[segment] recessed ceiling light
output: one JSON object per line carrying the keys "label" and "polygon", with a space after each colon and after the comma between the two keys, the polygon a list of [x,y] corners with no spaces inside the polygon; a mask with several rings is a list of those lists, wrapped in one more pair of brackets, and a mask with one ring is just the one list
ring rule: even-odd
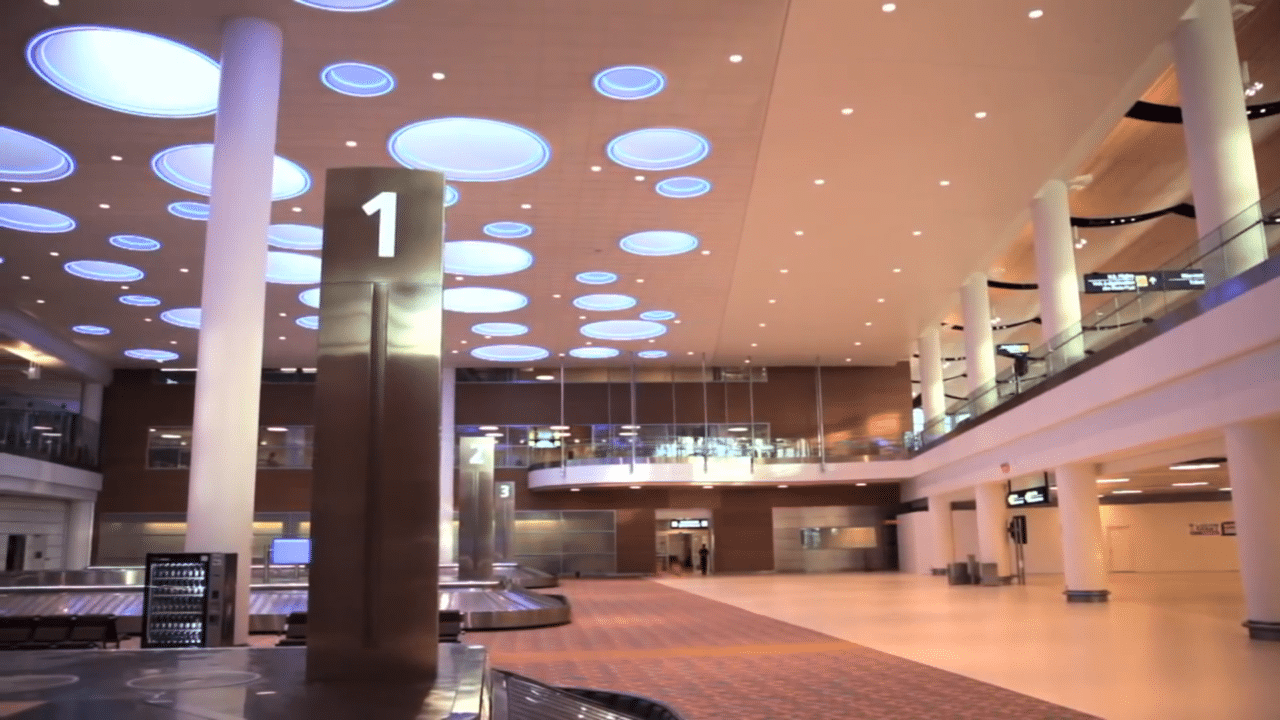
{"label": "recessed ceiling light", "polygon": [[98,207],[102,209],[110,209],[110,205],[106,203],[99,203]]}
{"label": "recessed ceiling light", "polygon": [[60,253],[56,251],[50,251],[49,255],[56,257],[60,255]]}
{"label": "recessed ceiling light", "polygon": [[844,115],[850,115],[854,112],[853,108],[843,108],[840,112]]}
{"label": "recessed ceiling light", "polygon": [[872,324],[872,322],[868,322],[870,321],[866,322],[865,323],[866,326],[871,326]]}
{"label": "recessed ceiling light", "polygon": [[282,312],[278,314],[281,317],[287,317],[287,313]]}
{"label": "recessed ceiling light", "polygon": [[459,351],[456,349],[452,350],[451,351],[452,354],[457,354]]}
{"label": "recessed ceiling light", "polygon": [[130,286],[126,285],[122,285],[121,284],[120,289],[124,290],[128,290]]}
{"label": "recessed ceiling light", "polygon": [[1040,9],[1035,9],[1028,12],[1028,17],[1032,19],[1038,19],[1044,15],[1044,11]]}
{"label": "recessed ceiling light", "polygon": [[641,278],[637,278],[636,281],[638,283],[643,283],[645,279]]}
{"label": "recessed ceiling light", "polygon": [[687,355],[693,355],[696,354],[692,351],[689,351],[688,350]]}
{"label": "recessed ceiling light", "polygon": [[22,192],[22,188],[16,187],[11,187],[10,190],[15,193],[20,193]]}
{"label": "recessed ceiling light", "polygon": [[846,357],[845,362],[851,362],[852,360],[852,358],[847,358]]}
{"label": "recessed ceiling light", "polygon": [[358,143],[356,142],[358,141],[349,140],[344,143],[348,147],[356,147]]}
{"label": "recessed ceiling light", "polygon": [[532,208],[532,205],[528,203],[523,203],[520,207],[527,210]]}
{"label": "recessed ceiling light", "polygon": [[109,157],[113,161],[119,162],[123,160],[122,156],[117,155],[113,155]]}
{"label": "recessed ceiling light", "polygon": [[570,492],[580,492],[581,490],[581,488],[570,488]]}
{"label": "recessed ceiling light", "polygon": [[825,180],[823,179],[816,179],[813,181],[815,185],[823,185],[825,184]]}
{"label": "recessed ceiling light", "polygon": [[701,253],[703,255],[710,255],[712,251],[708,250],[702,250]]}
{"label": "recessed ceiling light", "polygon": [[856,486],[861,487],[865,486],[868,484],[865,482],[861,482],[859,483],[855,483]]}
{"label": "recessed ceiling light", "polygon": [[887,300],[884,298],[878,298],[877,301],[879,303],[883,303]]}
{"label": "recessed ceiling light", "polygon": [[948,186],[951,184],[949,180],[940,180],[939,184],[944,187]]}
{"label": "recessed ceiling light", "polygon": [[802,230],[797,230],[793,233],[797,236],[802,236],[804,235],[804,231]]}
{"label": "recessed ceiling light", "polygon": [[733,54],[728,58],[731,63],[739,63],[743,60],[743,56],[738,54]]}
{"label": "recessed ceiling light", "polygon": [[882,5],[882,11],[887,13],[892,12],[897,8],[896,4],[892,3],[886,3]]}
{"label": "recessed ceiling light", "polygon": [[60,0],[43,0],[46,5],[55,7],[60,5]]}
{"label": "recessed ceiling light", "polygon": [[591,172],[601,172],[602,168],[601,166],[595,165],[590,167]]}
{"label": "recessed ceiling light", "polygon": [[553,294],[552,297],[558,299],[562,297],[562,295],[560,294]]}
{"label": "recessed ceiling light", "polygon": [[777,303],[776,299],[770,299],[769,298],[768,303],[773,304]]}
{"label": "recessed ceiling light", "polygon": [[188,273],[190,269],[186,268],[180,268],[179,271],[183,273]]}
{"label": "recessed ceiling light", "polygon": [[980,112],[975,112],[974,117],[978,119],[983,119],[987,117],[988,113],[984,111],[978,111]]}
{"label": "recessed ceiling light", "polygon": [[144,318],[144,322],[152,322],[152,318]]}
{"label": "recessed ceiling light", "polygon": [[1112,491],[1112,494],[1140,494],[1144,491],[1140,490],[1134,489],[1132,490],[1116,490]]}
{"label": "recessed ceiling light", "polygon": [[279,336],[278,340],[285,340],[287,339],[286,336]]}
{"label": "recessed ceiling light", "polygon": [[637,175],[633,178],[637,181],[643,181],[647,178],[643,175]]}
{"label": "recessed ceiling light", "polygon": [[766,327],[766,323],[759,323],[759,327]]}
{"label": "recessed ceiling light", "polygon": [[1114,478],[1112,479],[1098,479],[1097,482],[1101,484],[1122,483],[1131,481],[1129,478]]}
{"label": "recessed ceiling light", "polygon": [[465,277],[461,276],[455,276],[455,281],[463,281]]}
{"label": "recessed ceiling light", "polygon": [[681,324],[683,320],[677,319],[672,322],[675,324]]}
{"label": "recessed ceiling light", "polygon": [[789,272],[788,269],[780,269],[780,272],[785,274]]}
{"label": "recessed ceiling light", "polygon": [[860,346],[863,344],[859,341],[854,343],[855,346]]}
{"label": "recessed ceiling light", "polygon": [[918,230],[916,230],[912,232],[913,237],[914,236],[920,236],[922,235],[922,231]]}
{"label": "recessed ceiling light", "polygon": [[45,302],[46,301],[42,299],[38,299],[37,298],[36,303],[40,304],[44,304]]}
{"label": "recessed ceiling light", "polygon": [[789,486],[785,484],[781,484],[777,486],[780,489],[785,489],[789,487]]}
{"label": "recessed ceiling light", "polygon": [[893,268],[892,271],[894,273],[901,273],[901,268]]}
{"label": "recessed ceiling light", "polygon": [[461,344],[468,344],[468,341],[466,340],[460,340]]}
{"label": "recessed ceiling light", "polygon": [[175,340],[170,340],[172,341],[169,341],[171,345],[175,345],[179,343]]}
{"label": "recessed ceiling light", "polygon": [[751,362],[752,361],[748,358],[744,360],[745,365],[746,364],[750,364]]}
{"label": "recessed ceiling light", "polygon": [[751,343],[751,347],[758,347],[758,344],[756,343]]}
{"label": "recessed ceiling light", "polygon": [[579,316],[578,320],[586,320],[587,318],[587,316]]}
{"label": "recessed ceiling light", "polygon": [[21,278],[23,280],[30,280],[30,276],[26,275],[22,275]]}
{"label": "recessed ceiling light", "polygon": [[1176,487],[1201,486],[1208,485],[1210,483],[1206,481],[1197,481],[1195,482],[1184,482],[1172,483],[1171,486]]}
{"label": "recessed ceiling light", "polygon": [[446,78],[445,73],[441,72],[433,72],[431,76],[433,80],[442,80]]}
{"label": "recessed ceiling light", "polygon": [[302,212],[302,208],[297,206],[295,206],[291,208],[292,213],[293,212],[298,213]]}

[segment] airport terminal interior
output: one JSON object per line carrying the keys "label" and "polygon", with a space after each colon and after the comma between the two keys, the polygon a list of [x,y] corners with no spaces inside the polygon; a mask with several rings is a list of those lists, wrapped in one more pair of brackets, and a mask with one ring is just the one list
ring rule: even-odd
{"label": "airport terminal interior", "polygon": [[1280,708],[1280,0],[5,0],[0,14],[0,520],[0,718],[264,718],[686,720],[793,718],[1050,718],[1275,720]]}

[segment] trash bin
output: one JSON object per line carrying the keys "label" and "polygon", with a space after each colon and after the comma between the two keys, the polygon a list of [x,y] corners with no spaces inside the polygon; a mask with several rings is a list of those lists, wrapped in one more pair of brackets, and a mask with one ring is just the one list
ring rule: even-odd
{"label": "trash bin", "polygon": [[980,570],[980,584],[984,586],[998,586],[1004,584],[998,570],[998,565],[995,563],[982,563]]}
{"label": "trash bin", "polygon": [[965,585],[973,583],[969,571],[968,564],[963,562],[957,562],[949,564],[949,571],[948,575],[949,585]]}

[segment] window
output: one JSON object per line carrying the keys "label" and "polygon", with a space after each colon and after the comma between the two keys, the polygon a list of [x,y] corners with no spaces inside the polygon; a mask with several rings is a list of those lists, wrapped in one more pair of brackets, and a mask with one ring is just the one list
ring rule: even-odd
{"label": "window", "polygon": [[[311,467],[314,443],[312,426],[268,426],[259,428],[257,463],[258,469],[305,469]],[[191,445],[191,427],[151,427],[148,432],[147,455],[147,469],[185,469],[190,467]]]}

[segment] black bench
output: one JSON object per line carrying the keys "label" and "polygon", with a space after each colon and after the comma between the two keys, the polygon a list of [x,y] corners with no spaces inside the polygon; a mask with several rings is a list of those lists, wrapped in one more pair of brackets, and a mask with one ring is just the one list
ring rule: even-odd
{"label": "black bench", "polygon": [[112,615],[53,615],[49,616],[0,616],[0,650],[30,650],[106,648],[109,643],[119,648],[120,641],[116,617]]}
{"label": "black bench", "polygon": [[[286,620],[284,637],[277,642],[277,647],[306,646],[306,638],[307,612],[295,612],[288,615]],[[463,616],[461,612],[456,610],[440,610],[439,615],[439,642],[459,642],[463,632]]]}

